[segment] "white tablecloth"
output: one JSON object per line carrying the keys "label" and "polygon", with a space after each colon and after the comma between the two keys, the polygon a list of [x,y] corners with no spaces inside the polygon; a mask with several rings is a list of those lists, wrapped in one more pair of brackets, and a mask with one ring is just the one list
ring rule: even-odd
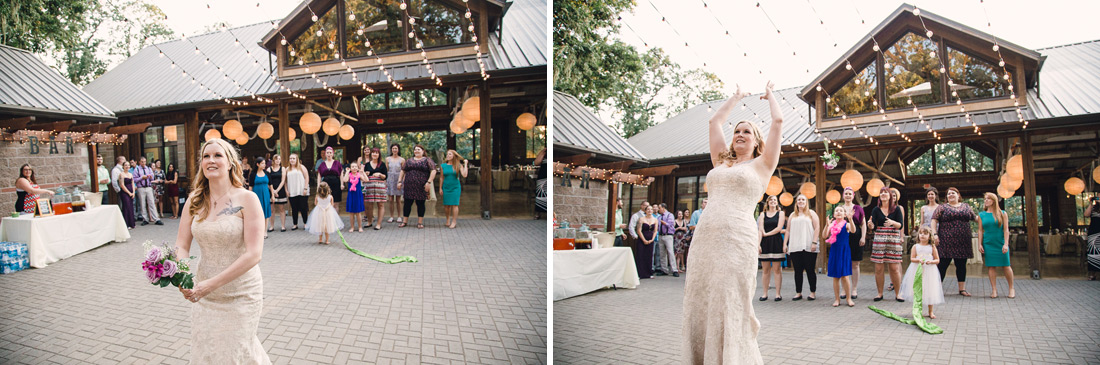
{"label": "white tablecloth", "polygon": [[5,218],[0,221],[0,239],[28,244],[29,265],[36,268],[43,268],[50,264],[97,247],[112,241],[122,242],[128,240],[130,236],[119,208],[115,205],[105,205],[81,212],[45,217],[33,218],[33,215],[25,215],[19,218]]}
{"label": "white tablecloth", "polygon": [[640,283],[632,252],[629,247],[614,247],[601,249],[567,250],[553,252],[553,269],[554,301],[583,294],[613,285],[617,287],[633,289]]}

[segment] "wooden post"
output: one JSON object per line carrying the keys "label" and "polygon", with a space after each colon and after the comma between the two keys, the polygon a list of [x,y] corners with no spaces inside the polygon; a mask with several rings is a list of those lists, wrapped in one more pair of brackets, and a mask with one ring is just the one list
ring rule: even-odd
{"label": "wooden post", "polygon": [[1024,204],[1029,257],[1029,265],[1032,271],[1032,279],[1040,279],[1040,251],[1038,229],[1038,218],[1036,202],[1036,191],[1033,156],[1032,151],[1031,139],[1029,134],[1025,132],[1022,139],[1023,153],[1024,187],[1025,191]]}
{"label": "wooden post", "polygon": [[283,162],[283,166],[287,166],[289,163],[290,145],[289,134],[290,125],[289,127],[288,105],[286,101],[280,101],[278,107],[278,114],[279,118],[278,123],[279,143],[281,151],[280,155]]}
{"label": "wooden post", "polygon": [[184,128],[185,155],[187,166],[187,174],[194,176],[197,172],[198,166],[197,164],[201,142],[200,137],[200,127],[197,110],[191,110],[185,121]]}
{"label": "wooden post", "polygon": [[[817,194],[814,200],[814,204],[819,220],[820,228],[824,231],[827,220],[825,198],[826,176],[821,156],[815,157],[815,184],[817,188]],[[822,240],[819,245],[818,266],[822,272],[827,272],[828,252],[827,247]],[[817,240],[818,236],[813,239]]]}
{"label": "wooden post", "polygon": [[492,160],[493,152],[491,143],[492,127],[490,89],[487,82],[482,82],[479,88],[480,108],[480,160],[481,188],[480,192],[482,216],[483,219],[491,219],[492,194]]}
{"label": "wooden post", "polygon": [[89,173],[89,191],[94,192],[99,192],[98,186],[99,184],[98,182],[100,178],[98,175],[98,167],[96,163],[97,148],[96,144],[92,143],[88,143],[89,159],[90,165],[91,167]]}
{"label": "wooden post", "polygon": [[616,227],[620,222],[615,221],[623,219],[615,215],[617,206],[619,182],[608,181],[608,205],[607,222],[605,231],[610,232],[614,232]]}

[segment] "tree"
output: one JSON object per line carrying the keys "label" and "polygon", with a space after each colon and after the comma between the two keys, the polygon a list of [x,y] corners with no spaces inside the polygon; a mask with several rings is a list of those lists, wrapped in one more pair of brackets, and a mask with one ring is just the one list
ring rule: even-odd
{"label": "tree", "polygon": [[644,65],[641,55],[631,46],[611,36],[617,32],[619,27],[615,23],[620,13],[631,10],[635,3],[631,0],[598,0],[584,1],[569,0],[554,2],[553,40],[554,44],[554,89],[576,96],[586,106],[596,109],[609,99],[621,94],[624,90],[621,78],[641,77]]}
{"label": "tree", "polygon": [[94,1],[83,0],[0,0],[0,43],[35,53],[42,53],[54,48],[58,44],[72,44],[77,39],[76,34],[82,30],[85,12]]}

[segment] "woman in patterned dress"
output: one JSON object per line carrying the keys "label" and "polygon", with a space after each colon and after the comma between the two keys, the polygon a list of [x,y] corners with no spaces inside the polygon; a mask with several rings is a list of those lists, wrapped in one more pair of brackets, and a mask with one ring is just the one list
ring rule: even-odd
{"label": "woman in patterned dress", "polygon": [[[380,230],[383,217],[385,213],[385,206],[387,190],[388,165],[381,159],[380,150],[376,148],[369,149],[367,160],[363,166],[364,173],[367,177],[367,181],[364,185],[364,202],[369,217],[375,217],[373,230]],[[377,214],[372,214],[375,210],[377,210]],[[367,224],[373,224],[369,220]]]}
{"label": "woman in patterned dress", "polygon": [[961,196],[956,188],[950,187],[947,193],[947,202],[939,207],[933,215],[932,220],[932,229],[937,235],[939,242],[937,246],[940,258],[938,266],[942,282],[949,266],[954,260],[959,290],[959,294],[963,296],[971,296],[966,290],[966,261],[973,257],[972,240],[972,231],[969,223],[975,220],[978,224],[982,224],[969,205],[961,202]]}
{"label": "woman in patterned dress", "polygon": [[866,227],[873,232],[871,260],[874,264],[875,268],[876,286],[878,294],[873,301],[881,301],[883,297],[883,289],[885,280],[884,269],[888,266],[892,284],[895,288],[895,298],[899,303],[904,301],[898,293],[895,287],[901,284],[902,277],[900,267],[904,250],[902,243],[904,234],[902,223],[904,219],[903,208],[897,205],[897,199],[889,189],[881,188],[879,196],[879,205],[871,208],[870,220]]}
{"label": "woman in patterned dress", "polygon": [[1100,272],[1100,196],[1094,196],[1087,207],[1084,212],[1084,216],[1090,217],[1090,224],[1087,233],[1087,241],[1088,247],[1087,251],[1088,275],[1088,280],[1096,280],[1096,272]]}
{"label": "woman in patterned dress", "polygon": [[431,189],[426,183],[435,179],[436,171],[436,165],[433,160],[425,155],[427,151],[419,144],[413,147],[414,157],[406,161],[399,177],[398,187],[402,189],[404,196],[403,213],[404,220],[398,227],[407,227],[413,203],[417,205],[418,218],[417,229],[424,229],[423,218],[426,211],[425,202]]}
{"label": "woman in patterned dress", "polygon": [[390,155],[386,158],[385,162],[387,166],[386,189],[386,193],[388,201],[388,208],[391,213],[391,218],[387,221],[392,224],[395,220],[399,223],[404,222],[398,215],[399,210],[398,208],[401,204],[403,192],[398,186],[400,182],[400,175],[402,172],[405,160],[401,155],[401,146],[394,142],[390,147]]}
{"label": "woman in patterned dress", "polygon": [[[33,168],[28,164],[23,164],[20,170],[20,177],[15,181],[17,196],[15,203],[15,212],[34,213],[36,201],[40,195],[47,195],[51,196],[55,193],[50,190],[38,188]],[[126,171],[130,170],[126,167]]]}

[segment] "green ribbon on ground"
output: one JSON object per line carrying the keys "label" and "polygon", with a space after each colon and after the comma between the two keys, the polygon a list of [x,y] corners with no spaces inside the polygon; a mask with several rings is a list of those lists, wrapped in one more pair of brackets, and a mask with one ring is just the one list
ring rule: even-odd
{"label": "green ribbon on ground", "polygon": [[404,262],[418,262],[418,260],[412,256],[398,256],[391,258],[386,258],[373,255],[364,252],[351,247],[350,246],[342,235],[342,232],[338,230],[338,234],[345,247],[350,251],[360,256],[384,263],[393,264]]}
{"label": "green ribbon on ground", "polygon": [[927,322],[923,319],[922,312],[923,285],[922,281],[923,271],[923,265],[919,265],[916,272],[914,283],[914,292],[913,317],[912,319],[902,317],[894,313],[869,305],[869,309],[884,316],[906,324],[916,325],[922,330],[930,334],[939,334],[943,333],[943,329],[934,324]]}

